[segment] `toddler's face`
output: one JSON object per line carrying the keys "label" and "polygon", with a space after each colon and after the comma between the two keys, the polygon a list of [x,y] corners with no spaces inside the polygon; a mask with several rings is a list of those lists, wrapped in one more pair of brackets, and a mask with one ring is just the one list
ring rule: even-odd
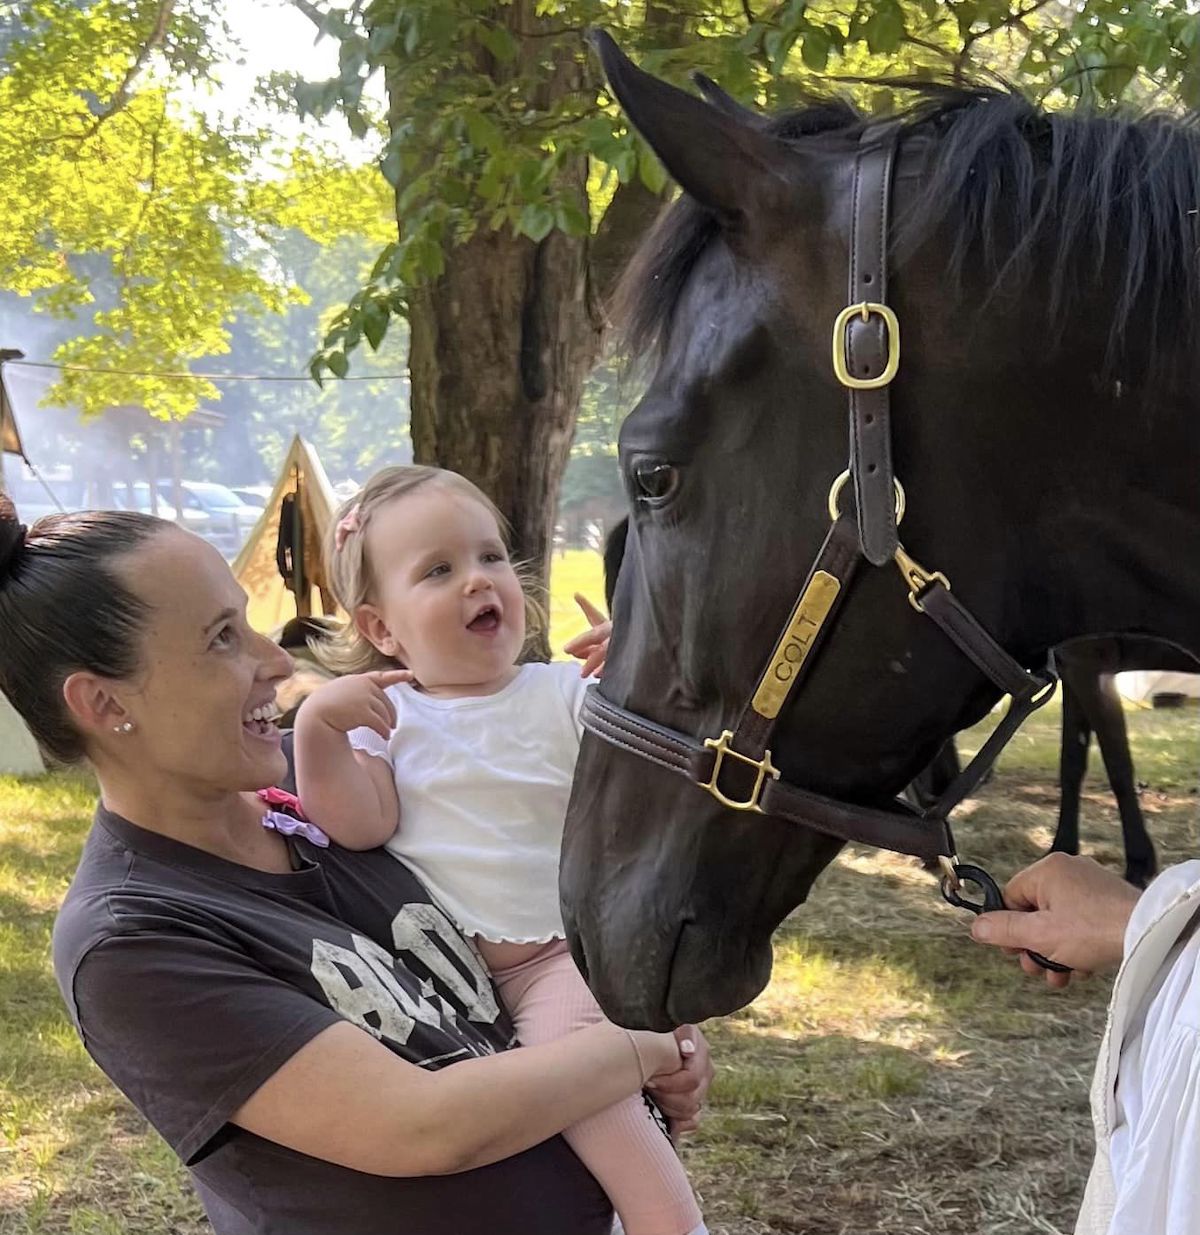
{"label": "toddler's face", "polygon": [[494,516],[478,501],[432,484],[397,499],[374,513],[367,529],[367,549],[376,581],[377,603],[363,606],[355,620],[377,647],[412,670],[420,686],[435,695],[489,693],[506,686],[525,641],[525,604],[521,586],[509,558]]}

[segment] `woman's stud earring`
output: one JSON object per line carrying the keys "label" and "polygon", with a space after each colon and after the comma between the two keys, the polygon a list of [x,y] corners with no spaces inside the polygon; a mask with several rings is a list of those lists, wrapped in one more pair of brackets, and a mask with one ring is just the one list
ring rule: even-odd
{"label": "woman's stud earring", "polygon": [[133,732],[135,725],[130,719],[119,725],[114,727],[114,732],[127,735]]}

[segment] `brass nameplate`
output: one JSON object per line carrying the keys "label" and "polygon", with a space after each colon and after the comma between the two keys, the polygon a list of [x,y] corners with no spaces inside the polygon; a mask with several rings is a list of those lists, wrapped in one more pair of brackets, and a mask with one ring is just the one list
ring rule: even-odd
{"label": "brass nameplate", "polygon": [[818,569],[814,574],[805,590],[798,600],[786,630],[775,649],[771,661],[758,686],[751,704],[754,711],[769,720],[777,717],[833,606],[841,586],[840,581],[830,573]]}

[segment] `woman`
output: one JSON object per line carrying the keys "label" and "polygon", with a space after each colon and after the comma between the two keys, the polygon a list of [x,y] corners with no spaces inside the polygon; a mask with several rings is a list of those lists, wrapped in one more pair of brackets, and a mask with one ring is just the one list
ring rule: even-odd
{"label": "woman", "polygon": [[472,953],[407,869],[383,852],[343,852],[310,827],[267,807],[256,792],[280,782],[288,770],[273,717],[275,689],[291,673],[288,655],[246,626],[245,597],[217,551],[169,523],[128,511],[51,517],[27,533],[0,497],[0,685],[52,758],[91,761],[102,789],[96,820],[55,929],[54,962],[64,998],[89,1053],[186,1162],[217,1234],[387,1235],[602,1235],[612,1222],[604,1196],[557,1135],[563,1128],[652,1083],[668,1115],[690,1127],[711,1074],[704,1047],[684,1063],[675,1037],[596,1025],[549,1045],[517,1050],[488,978]]}

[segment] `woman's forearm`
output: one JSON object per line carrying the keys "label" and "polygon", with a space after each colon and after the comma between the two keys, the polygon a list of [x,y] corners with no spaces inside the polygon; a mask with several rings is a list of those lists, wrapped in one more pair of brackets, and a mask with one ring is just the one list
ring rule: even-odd
{"label": "woman's forearm", "polygon": [[369,1034],[345,1021],[324,1030],[286,1062],[238,1111],[233,1122],[251,1132],[308,1155],[371,1174],[387,1176],[445,1175],[480,1167],[524,1151],[639,1090],[646,1077],[676,1071],[681,1060],[671,1035],[629,1033],[608,1023],[591,1026],[549,1043],[468,1060],[431,1072],[399,1058]]}
{"label": "woman's forearm", "polygon": [[[622,1029],[604,1022],[536,1047],[517,1049],[455,1065],[432,1075],[437,1084],[428,1118],[432,1121],[427,1133],[441,1142],[442,1166],[436,1173],[453,1173],[491,1164],[536,1145],[582,1119],[640,1091],[645,1078],[643,1064],[652,1071],[663,1071],[661,1047],[648,1049]],[[649,1056],[658,1048],[658,1064]]]}

